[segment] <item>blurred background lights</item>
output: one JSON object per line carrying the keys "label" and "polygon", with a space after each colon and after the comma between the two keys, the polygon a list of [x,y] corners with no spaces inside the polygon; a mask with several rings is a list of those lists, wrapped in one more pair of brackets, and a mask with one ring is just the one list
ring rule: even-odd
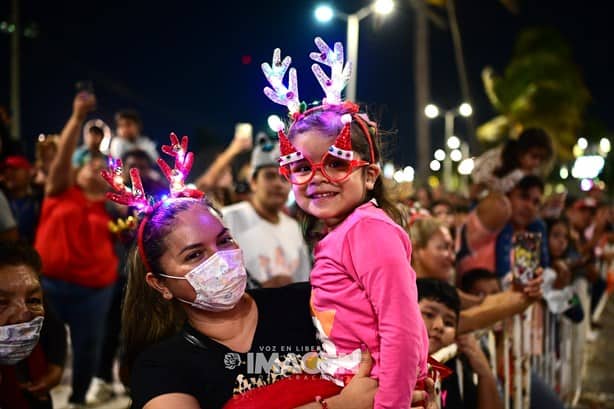
{"label": "blurred background lights", "polygon": [[458,149],[460,146],[460,139],[456,136],[452,136],[448,139],[447,144],[448,148],[453,149]]}
{"label": "blurred background lights", "polygon": [[374,11],[379,14],[385,15],[390,13],[393,11],[394,7],[394,2],[391,0],[377,0],[374,5]]}
{"label": "blurred background lights", "polygon": [[326,5],[321,5],[315,8],[315,18],[320,22],[324,23],[328,22],[332,19],[334,15],[334,11],[333,10],[330,6]]}
{"label": "blurred background lights", "polygon": [[582,179],[580,185],[581,190],[584,191],[588,191],[592,188],[593,184],[593,182],[589,179]]}
{"label": "blurred background lights", "polygon": [[433,104],[428,104],[425,108],[424,112],[427,117],[432,119],[437,117],[439,114],[439,110],[437,106]]}
{"label": "blurred background lights", "polygon": [[456,149],[455,149],[450,152],[450,156],[451,160],[457,162],[461,160],[462,158],[462,154],[460,150]]}
{"label": "blurred background lights", "polygon": [[467,117],[471,116],[473,111],[472,106],[468,103],[462,103],[459,108],[459,112],[462,116]]}
{"label": "blurred background lights", "polygon": [[599,148],[602,153],[606,155],[611,151],[611,143],[609,139],[607,138],[601,138],[599,144]]}
{"label": "blurred background lights", "polygon": [[392,179],[395,172],[393,163],[389,162],[388,162],[384,165],[383,169],[383,173],[384,177],[390,179],[391,177]]}
{"label": "blurred background lights", "polygon": [[461,161],[458,167],[458,170],[459,174],[464,175],[470,175],[473,170],[474,166],[474,162],[473,158],[469,158]]}
{"label": "blurred background lights", "polygon": [[586,138],[582,137],[581,137],[577,139],[577,144],[582,150],[586,150],[588,146],[588,142]]}
{"label": "blurred background lights", "polygon": [[282,122],[279,116],[274,114],[271,114],[267,119],[267,123],[270,129],[276,132],[278,131],[281,122]]}
{"label": "blurred background lights", "polygon": [[413,181],[415,176],[415,172],[414,168],[410,166],[406,166],[405,168],[397,170],[394,174],[393,179],[398,183],[408,182],[412,182]]}
{"label": "blurred background lights", "polygon": [[604,167],[605,161],[602,156],[594,155],[589,155],[578,157],[575,161],[573,167],[571,171],[572,176],[577,179],[591,179],[596,178]]}
{"label": "blurred background lights", "polygon": [[437,149],[434,153],[434,158],[438,161],[442,161],[444,160],[446,155],[444,150],[442,149]]}
{"label": "blurred background lights", "polygon": [[559,174],[560,178],[563,179],[567,179],[569,175],[569,172],[566,166],[562,166],[560,169]]}
{"label": "blurred background lights", "polygon": [[437,160],[432,160],[430,163],[430,169],[433,171],[439,171],[441,167],[441,163]]}

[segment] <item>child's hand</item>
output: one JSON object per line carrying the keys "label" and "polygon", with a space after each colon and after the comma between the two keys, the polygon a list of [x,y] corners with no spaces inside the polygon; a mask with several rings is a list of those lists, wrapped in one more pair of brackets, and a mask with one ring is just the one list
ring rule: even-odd
{"label": "child's hand", "polygon": [[490,374],[490,369],[488,361],[484,353],[480,347],[475,337],[471,334],[465,334],[458,336],[456,342],[459,348],[459,351],[467,357],[474,372],[480,376],[486,375]]}

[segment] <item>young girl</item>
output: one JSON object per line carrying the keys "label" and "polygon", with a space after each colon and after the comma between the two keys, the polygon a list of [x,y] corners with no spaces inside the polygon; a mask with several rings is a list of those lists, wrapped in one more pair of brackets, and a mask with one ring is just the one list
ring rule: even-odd
{"label": "young girl", "polygon": [[472,194],[475,199],[485,190],[494,191],[505,193],[512,189],[525,175],[537,173],[540,167],[552,157],[553,153],[552,143],[547,133],[541,129],[535,128],[528,128],[520,133],[518,139],[514,140],[510,139],[503,146],[489,150],[477,159],[471,176],[473,181]]}
{"label": "young girl", "polygon": [[324,227],[324,236],[314,247],[314,267],[311,274],[312,295],[311,302],[312,315],[322,346],[318,367],[325,378],[342,386],[357,371],[361,349],[367,348],[375,359],[371,376],[379,380],[374,408],[404,408],[409,406],[411,392],[416,382],[425,376],[428,351],[428,338],[417,303],[416,276],[410,264],[411,246],[407,233],[393,220],[399,212],[386,198],[378,164],[380,157],[377,127],[363,114],[359,114],[358,105],[341,100],[340,94],[349,77],[350,65],[343,66],[343,47],[338,42],[332,51],[320,38],[315,39],[321,53],[312,53],[311,58],[332,68],[331,81],[316,63],[312,68],[327,95],[323,104],[307,110],[299,102],[294,68],[290,72],[290,90],[284,87],[281,80],[290,63],[289,56],[281,62],[279,49],[275,50],[272,67],[263,63],[263,70],[274,89],[268,88],[264,91],[273,101],[288,106],[293,119],[287,137],[282,123],[277,126],[281,147],[280,172],[292,183],[297,205],[310,217],[319,219]]}

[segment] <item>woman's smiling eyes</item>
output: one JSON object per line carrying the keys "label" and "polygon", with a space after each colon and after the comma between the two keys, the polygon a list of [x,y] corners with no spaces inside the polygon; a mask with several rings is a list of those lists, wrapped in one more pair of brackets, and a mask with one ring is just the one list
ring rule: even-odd
{"label": "woman's smiling eyes", "polygon": [[[219,237],[216,244],[217,250],[218,251],[236,247],[236,242],[228,232],[227,232]],[[197,260],[202,260],[206,255],[206,258],[210,257],[213,254],[207,254],[203,245],[202,247],[198,247],[189,252],[185,257],[183,261],[191,263]]]}

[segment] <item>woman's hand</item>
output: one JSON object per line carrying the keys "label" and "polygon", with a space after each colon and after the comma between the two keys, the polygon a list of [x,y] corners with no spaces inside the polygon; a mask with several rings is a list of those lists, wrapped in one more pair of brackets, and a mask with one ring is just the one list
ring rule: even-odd
{"label": "woman's hand", "polygon": [[346,386],[342,390],[339,395],[334,396],[325,400],[329,409],[372,409],[375,395],[377,391],[377,381],[369,377],[373,362],[371,355],[368,351],[363,351],[360,364],[357,372]]}
{"label": "woman's hand", "polygon": [[33,382],[29,382],[21,385],[21,387],[36,396],[40,400],[47,400],[49,391],[60,383],[63,371],[63,367],[49,363],[46,373],[40,378]]}
{"label": "woman's hand", "polygon": [[523,292],[526,297],[531,301],[537,301],[543,297],[542,287],[543,281],[543,270],[540,266],[535,270],[533,279],[529,280],[526,284],[522,285],[517,282],[515,279],[513,287],[515,291]]}

